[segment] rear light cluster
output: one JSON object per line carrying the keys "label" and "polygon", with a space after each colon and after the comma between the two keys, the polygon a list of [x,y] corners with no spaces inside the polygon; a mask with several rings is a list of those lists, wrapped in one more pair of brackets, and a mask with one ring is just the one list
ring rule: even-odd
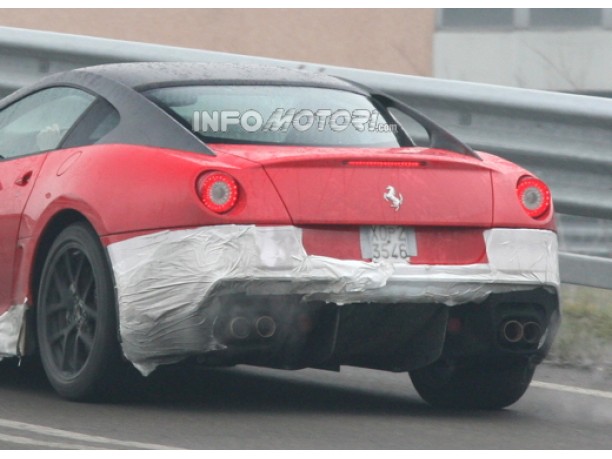
{"label": "rear light cluster", "polygon": [[203,204],[210,210],[216,213],[221,214],[228,212],[237,204],[239,196],[239,188],[235,179],[226,173],[220,172],[210,172],[202,175],[199,179],[197,187],[200,198]]}
{"label": "rear light cluster", "polygon": [[517,195],[522,207],[527,214],[533,218],[539,218],[545,215],[551,208],[551,194],[549,189],[546,184],[542,181],[533,177],[525,176],[518,181],[517,188]]}

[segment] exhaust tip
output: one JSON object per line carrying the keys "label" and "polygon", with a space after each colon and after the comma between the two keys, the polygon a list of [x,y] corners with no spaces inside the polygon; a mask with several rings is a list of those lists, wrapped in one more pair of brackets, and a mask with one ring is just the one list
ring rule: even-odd
{"label": "exhaust tip", "polygon": [[542,335],[542,331],[540,325],[536,322],[528,322],[523,325],[523,333],[525,342],[530,344],[534,344],[539,342]]}
{"label": "exhaust tip", "polygon": [[512,343],[516,343],[522,340],[524,335],[524,327],[519,321],[515,320],[510,320],[503,323],[501,329],[501,335],[503,339],[507,342]]}
{"label": "exhaust tip", "polygon": [[258,318],[255,325],[256,330],[259,336],[263,338],[271,338],[275,334],[277,327],[275,320],[269,316],[263,316]]}
{"label": "exhaust tip", "polygon": [[248,320],[244,317],[237,317],[232,319],[229,325],[229,329],[231,336],[237,339],[245,339],[249,336],[250,332],[250,324]]}

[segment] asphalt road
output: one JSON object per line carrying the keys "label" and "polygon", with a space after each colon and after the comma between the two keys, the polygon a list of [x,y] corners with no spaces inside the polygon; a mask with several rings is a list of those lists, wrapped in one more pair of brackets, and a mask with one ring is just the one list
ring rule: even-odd
{"label": "asphalt road", "polygon": [[348,368],[339,373],[310,370],[287,372],[245,367],[217,370],[175,370],[154,374],[145,381],[135,381],[123,399],[109,404],[82,404],[63,401],[55,395],[38,368],[17,370],[14,365],[4,362],[0,368],[0,449],[51,449],[88,448],[133,449],[137,448],[240,449],[314,448],[331,449],[427,449],[431,448],[468,449],[538,449],[612,449],[612,373],[602,371],[583,371],[542,366],[536,371],[535,383],[519,402],[505,410],[461,412],[433,409],[420,400],[406,375]]}

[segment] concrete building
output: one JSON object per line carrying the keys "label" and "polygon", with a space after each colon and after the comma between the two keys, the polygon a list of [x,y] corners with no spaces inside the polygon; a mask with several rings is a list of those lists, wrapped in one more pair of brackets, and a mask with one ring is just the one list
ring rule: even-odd
{"label": "concrete building", "polygon": [[42,10],[20,9],[1,9],[0,14],[0,26],[15,27],[144,42],[318,63],[425,76],[432,76],[432,51],[435,22],[435,9],[359,9],[351,10],[329,9],[261,9],[137,9],[115,10],[93,9],[54,9]]}
{"label": "concrete building", "polygon": [[409,74],[522,87],[608,95],[612,94],[612,9],[545,9],[507,8],[485,9],[464,9],[156,9],[54,9],[42,10],[22,9],[0,10],[0,26],[17,27],[169,45]]}
{"label": "concrete building", "polygon": [[500,9],[445,9],[437,12],[437,27],[434,38],[433,73],[435,77],[537,89],[556,90],[589,94],[612,95],[612,9]]}

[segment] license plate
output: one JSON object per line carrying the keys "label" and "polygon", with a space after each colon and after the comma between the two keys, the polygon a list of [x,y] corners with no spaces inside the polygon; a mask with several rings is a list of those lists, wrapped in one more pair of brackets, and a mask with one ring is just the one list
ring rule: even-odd
{"label": "license plate", "polygon": [[371,259],[374,261],[389,260],[396,261],[408,261],[411,256],[417,256],[417,251],[416,238],[413,228],[397,226],[373,226],[369,227],[362,227],[360,233],[362,257],[365,259]]}

